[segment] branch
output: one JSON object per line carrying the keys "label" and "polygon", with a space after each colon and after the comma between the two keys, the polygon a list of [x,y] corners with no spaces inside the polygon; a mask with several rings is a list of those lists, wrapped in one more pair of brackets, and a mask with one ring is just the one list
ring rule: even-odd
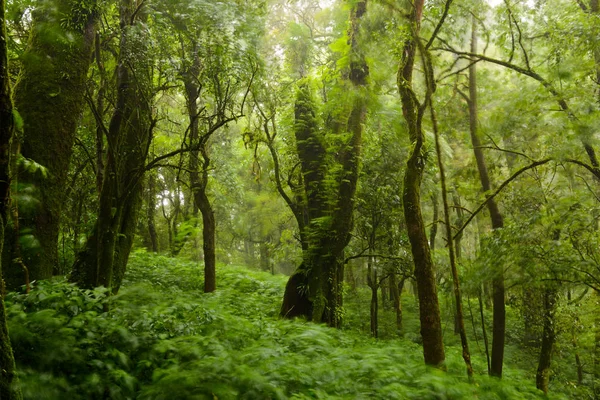
{"label": "branch", "polygon": [[522,156],[528,159],[528,160],[532,160],[532,158],[523,153],[516,151],[501,148],[497,146],[477,146],[477,148],[482,149],[488,149],[495,150],[508,153]]}
{"label": "branch", "polygon": [[357,254],[359,255],[355,255],[348,257],[344,260],[344,264],[346,264],[351,260],[361,258],[369,258],[369,257],[385,259],[394,260],[404,260],[407,258],[403,257],[392,256],[377,254]]}
{"label": "branch", "polygon": [[[179,154],[186,153],[192,151],[200,151],[205,142],[206,141],[201,141],[194,146],[186,148],[181,148],[157,157],[148,163],[144,169],[146,171],[153,169],[155,166],[157,164],[164,160]],[[203,136],[207,138],[211,135],[217,130],[228,123],[238,119],[245,115],[241,114],[236,116],[230,117],[219,121],[206,132]]]}
{"label": "branch", "polygon": [[444,7],[444,11],[438,23],[435,28],[433,33],[425,47],[427,51],[431,46],[436,38],[441,28],[444,23],[449,11],[451,5],[453,1],[454,0],[447,0]]}
{"label": "branch", "polygon": [[487,203],[497,195],[509,184],[519,176],[523,173],[538,166],[545,164],[552,161],[552,157],[538,161],[536,161],[522,168],[517,171],[507,180],[500,185],[493,194],[486,198],[486,199],[471,215],[467,220],[461,227],[453,237],[453,240],[456,239],[474,218],[487,204]]}

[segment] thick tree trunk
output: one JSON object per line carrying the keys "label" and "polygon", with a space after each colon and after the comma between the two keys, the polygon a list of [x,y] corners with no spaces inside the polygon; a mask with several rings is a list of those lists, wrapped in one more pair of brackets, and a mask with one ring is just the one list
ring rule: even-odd
{"label": "thick tree trunk", "polygon": [[[20,80],[15,88],[15,104],[24,122],[24,134],[20,154],[47,168],[47,177],[36,171],[32,173],[23,168],[19,172],[20,184],[34,188],[38,203],[33,207],[23,207],[20,211],[20,232],[31,232],[39,244],[36,248],[21,247],[24,264],[28,265],[30,280],[49,279],[58,264],[58,239],[62,206],[65,202],[66,180],[77,124],[82,111],[84,87],[91,58],[95,34],[97,15],[95,11],[76,22],[72,28],[62,28],[58,22],[72,15],[73,2],[69,0],[54,0],[35,9],[33,13],[33,24],[28,48],[21,58],[22,64]],[[22,276],[21,266],[14,264],[6,268],[14,269],[17,275]],[[11,245],[4,247],[17,258]]]}
{"label": "thick tree trunk", "polygon": [[542,345],[541,347],[536,378],[536,387],[545,393],[548,393],[548,387],[552,353],[554,344],[556,337],[554,316],[556,307],[557,295],[557,290],[554,288],[548,287],[544,289],[544,305]]}
{"label": "thick tree trunk", "polygon": [[431,257],[429,244],[426,236],[420,201],[420,190],[426,159],[424,147],[425,138],[422,127],[423,110],[417,102],[412,89],[412,81],[417,48],[424,0],[415,0],[410,17],[410,28],[413,37],[405,43],[397,78],[398,88],[402,103],[403,115],[408,127],[412,148],[405,171],[403,196],[404,214],[415,267],[414,272],[418,288],[419,308],[424,356],[425,362],[430,365],[439,366],[443,365],[445,359],[439,306],[434,267]]}
{"label": "thick tree trunk", "polygon": [[363,125],[366,115],[366,102],[361,89],[367,85],[368,69],[365,59],[358,46],[359,27],[361,18],[366,11],[366,1],[357,1],[353,7],[350,17],[349,40],[351,56],[348,78],[354,88],[353,103],[346,125],[346,130],[350,135],[349,140],[344,148],[340,150],[335,162],[341,171],[338,178],[339,185],[334,189],[328,189],[325,174],[326,168],[330,167],[322,141],[323,134],[318,130],[309,85],[305,83],[300,85],[295,106],[295,125],[296,143],[301,165],[309,224],[306,227],[307,244],[302,264],[290,279],[287,285],[280,314],[285,317],[290,317],[302,315],[315,322],[324,322],[331,326],[337,327],[341,325],[342,287],[344,272],[344,261],[343,252],[350,239],[350,233],[353,223],[354,196],[357,184]]}
{"label": "thick tree trunk", "polygon": [[[4,243],[4,234],[5,222],[9,214],[8,210],[10,206],[11,162],[11,143],[14,129],[13,106],[11,96],[10,80],[8,66],[7,40],[5,22],[5,0],[0,0],[0,254]],[[16,371],[14,357],[8,333],[4,300],[4,286],[2,264],[0,259],[0,400],[20,400],[22,397]]]}
{"label": "thick tree trunk", "polygon": [[[150,78],[148,65],[149,55],[145,53],[146,45],[143,37],[133,31],[133,25],[137,24],[134,14],[134,5],[132,0],[122,0],[120,6],[120,27],[121,31],[120,52],[117,68],[117,99],[107,134],[108,149],[98,215],[93,232],[88,238],[84,249],[76,259],[70,279],[82,287],[104,286],[116,292],[120,286],[131,248],[141,202],[142,188],[141,182],[145,171],[145,164],[152,136],[152,129],[150,101]],[[137,12],[138,19],[144,13]]]}
{"label": "thick tree trunk", "polygon": [[[502,263],[499,263],[492,282],[493,292],[492,296],[493,306],[493,318],[491,364],[491,375],[498,377],[502,377],[502,371],[504,355],[505,331],[505,301],[504,272]],[[477,91],[476,64],[472,63],[469,68],[469,96],[468,100],[469,112],[470,133],[477,166],[483,191],[487,194],[491,189],[491,185],[484,156],[478,134],[477,112]],[[490,215],[493,230],[503,228],[503,218],[494,199],[489,199],[487,205]],[[471,52],[476,54],[477,48],[477,30],[476,32],[477,21],[473,17],[471,45]]]}

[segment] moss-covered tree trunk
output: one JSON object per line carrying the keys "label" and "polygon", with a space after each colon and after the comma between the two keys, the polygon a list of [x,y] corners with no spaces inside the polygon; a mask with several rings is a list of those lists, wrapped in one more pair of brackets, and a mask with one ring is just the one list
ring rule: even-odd
{"label": "moss-covered tree trunk", "polygon": [[[504,271],[502,263],[499,263],[492,280],[493,322],[492,334],[491,367],[490,374],[501,378],[504,356],[505,330],[505,304]],[[484,155],[481,146],[478,134],[477,112],[477,91],[476,64],[472,63],[469,68],[469,95],[467,99],[469,108],[470,135],[480,179],[484,193],[489,193],[491,189],[491,184]],[[494,199],[489,199],[487,203],[487,207],[490,213],[491,223],[494,230],[503,228],[503,218]],[[471,53],[477,53],[477,36],[476,27],[478,22],[473,17],[471,45]]]}
{"label": "moss-covered tree trunk", "polygon": [[323,142],[324,135],[317,125],[314,106],[308,82],[304,82],[299,87],[295,107],[295,132],[298,155],[300,159],[304,186],[304,194],[308,217],[305,233],[307,247],[303,254],[304,261],[288,281],[281,309],[281,317],[304,316],[315,322],[324,322],[331,326],[339,327],[341,323],[342,287],[344,272],[343,252],[350,239],[350,233],[353,223],[354,196],[357,184],[363,125],[366,115],[366,100],[363,91],[367,84],[368,68],[363,55],[359,48],[359,23],[366,11],[367,1],[357,1],[350,14],[350,27],[348,32],[350,49],[350,63],[345,81],[352,86],[353,104],[347,120],[339,128],[349,134],[349,139],[335,158],[337,172],[335,178],[337,184],[334,189],[328,186],[326,180],[332,169],[327,159],[328,155]]}
{"label": "moss-covered tree trunk", "polygon": [[[10,201],[10,164],[11,144],[14,128],[13,109],[8,64],[5,19],[5,0],[0,0],[0,253],[4,243],[4,229]],[[4,301],[4,292],[2,264],[0,262],[0,400],[20,400],[22,397],[16,371],[13,353],[8,333]]]}
{"label": "moss-covered tree trunk", "polygon": [[[66,190],[66,180],[77,124],[82,111],[84,88],[91,59],[98,14],[94,0],[90,0],[83,3],[73,0],[54,0],[40,3],[32,13],[33,19],[28,48],[21,58],[22,71],[15,89],[14,102],[24,122],[24,134],[22,139],[21,154],[45,167],[48,172],[47,176],[24,169],[19,170],[19,183],[32,189],[37,201],[19,209],[20,232],[32,233],[39,245],[34,247],[21,246],[21,256],[29,271],[29,280],[50,278],[58,265],[58,241],[60,218]],[[21,266],[14,263],[9,266],[8,284],[11,288],[24,284]],[[5,251],[10,252],[10,260],[18,256],[13,246],[6,246]]]}
{"label": "moss-covered tree trunk", "polygon": [[144,174],[146,158],[152,137],[152,127],[150,101],[151,97],[150,88],[151,84],[149,62],[150,56],[146,50],[147,46],[144,26],[138,21],[144,14],[138,9],[134,16],[137,5],[133,0],[122,0],[120,4],[120,25],[121,33],[117,71],[117,99],[107,134],[107,154],[98,215],[93,231],[88,238],[84,250],[79,253],[74,265],[71,280],[83,287],[105,286],[116,292],[120,286],[131,248],[142,197],[142,179]]}
{"label": "moss-covered tree trunk", "polygon": [[555,324],[554,316],[556,308],[557,294],[556,288],[548,286],[544,290],[543,328],[542,341],[536,376],[536,387],[545,393],[548,393],[548,388],[552,355],[554,345],[556,338]]}
{"label": "moss-covered tree trunk", "polygon": [[402,104],[403,116],[407,125],[412,146],[404,177],[403,199],[404,213],[415,268],[414,272],[418,289],[420,319],[425,363],[436,366],[442,365],[445,359],[439,305],[436,284],[434,266],[432,261],[421,210],[420,197],[420,190],[426,159],[424,147],[424,134],[422,126],[423,113],[425,109],[418,102],[412,88],[413,74],[419,38],[419,33],[424,1],[416,0],[411,10],[409,21],[412,37],[405,42],[397,77],[398,87]]}

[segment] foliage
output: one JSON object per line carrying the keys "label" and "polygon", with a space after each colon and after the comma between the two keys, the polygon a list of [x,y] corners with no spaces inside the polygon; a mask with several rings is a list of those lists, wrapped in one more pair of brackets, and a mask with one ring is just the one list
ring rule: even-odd
{"label": "foliage", "polygon": [[129,271],[120,294],[109,298],[103,289],[81,290],[63,281],[37,282],[29,295],[10,293],[7,298],[9,326],[26,398],[49,399],[139,398],[144,399],[213,399],[253,398],[302,399],[317,398],[454,399],[477,397],[483,399],[542,398],[529,383],[520,381],[517,374],[508,383],[478,376],[476,385],[471,385],[460,374],[460,357],[457,350],[449,359],[450,374],[430,370],[423,365],[418,345],[405,340],[375,342],[357,334],[299,321],[277,320],[278,304],[283,291],[284,278],[233,266],[221,266],[218,273],[221,289],[214,293],[201,295],[200,272],[196,264],[137,251],[131,258]]}

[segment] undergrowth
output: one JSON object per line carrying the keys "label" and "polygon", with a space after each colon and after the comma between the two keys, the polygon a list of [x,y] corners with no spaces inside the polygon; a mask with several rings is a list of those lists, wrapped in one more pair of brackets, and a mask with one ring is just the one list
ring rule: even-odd
{"label": "undergrowth", "polygon": [[218,290],[211,294],[202,294],[202,269],[195,263],[137,252],[132,255],[124,285],[117,296],[108,297],[105,290],[83,291],[63,281],[37,282],[29,295],[11,293],[6,297],[9,325],[25,399],[369,399],[530,399],[543,398],[530,382],[519,380],[519,372],[508,372],[512,379],[503,381],[477,375],[475,384],[469,383],[464,375],[458,349],[448,349],[448,373],[424,367],[420,345],[406,339],[375,341],[352,329],[340,331],[301,321],[279,320],[277,316],[286,278],[233,266],[220,266],[217,277]]}

